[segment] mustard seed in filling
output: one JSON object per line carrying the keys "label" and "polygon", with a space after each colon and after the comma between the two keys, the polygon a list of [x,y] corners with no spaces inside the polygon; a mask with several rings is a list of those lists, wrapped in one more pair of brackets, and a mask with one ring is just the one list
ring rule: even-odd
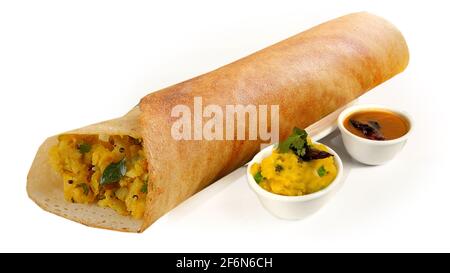
{"label": "mustard seed in filling", "polygon": [[118,213],[125,216],[130,215],[134,218],[141,219],[145,211],[145,203],[148,185],[148,177],[147,162],[142,145],[142,140],[126,136],[69,135],[60,135],[57,143],[50,151],[50,162],[53,167],[63,178],[64,199],[69,202],[87,204],[96,204],[102,207],[108,207],[113,209]]}

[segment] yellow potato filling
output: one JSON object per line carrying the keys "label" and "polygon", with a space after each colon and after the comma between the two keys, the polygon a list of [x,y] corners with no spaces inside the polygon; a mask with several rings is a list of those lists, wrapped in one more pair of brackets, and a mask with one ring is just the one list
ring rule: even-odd
{"label": "yellow potato filling", "polygon": [[53,167],[63,178],[64,198],[69,202],[87,204],[95,203],[99,206],[113,208],[118,214],[126,216],[130,215],[136,219],[141,219],[145,211],[145,202],[148,189],[148,167],[142,144],[142,140],[133,138],[129,136],[81,135],[61,135],[58,139],[58,144],[50,149],[50,162]]}
{"label": "yellow potato filling", "polygon": [[[289,196],[299,196],[313,193],[321,190],[325,188],[336,178],[337,170],[333,157],[308,161],[302,161],[290,150],[285,153],[280,153],[278,149],[274,149],[271,155],[263,159],[261,164],[256,163],[251,166],[251,174],[254,176],[260,187],[272,193]],[[328,150],[325,145],[311,143],[310,139],[308,139],[309,144],[315,149],[328,152]]]}

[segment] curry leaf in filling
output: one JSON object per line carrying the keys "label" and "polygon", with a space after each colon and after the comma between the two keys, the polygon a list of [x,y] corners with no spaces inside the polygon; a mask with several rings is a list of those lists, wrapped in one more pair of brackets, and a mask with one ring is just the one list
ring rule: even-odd
{"label": "curry leaf in filling", "polygon": [[143,193],[147,193],[148,191],[148,181],[145,181],[140,190],[142,194]]}
{"label": "curry leaf in filling", "polygon": [[108,166],[106,168],[104,171],[100,180],[100,185],[103,185],[112,184],[120,181],[122,177],[126,174],[127,170],[125,163],[125,158],[122,159],[122,160],[116,163],[112,163]]}
{"label": "curry leaf in filling", "polygon": [[88,185],[86,183],[82,183],[80,184],[79,184],[75,187],[81,187],[83,189],[83,193],[86,195],[88,195],[90,190]]}
{"label": "curry leaf in filling", "polygon": [[83,143],[78,145],[78,150],[79,150],[81,154],[89,153],[91,149],[91,145],[87,143]]}

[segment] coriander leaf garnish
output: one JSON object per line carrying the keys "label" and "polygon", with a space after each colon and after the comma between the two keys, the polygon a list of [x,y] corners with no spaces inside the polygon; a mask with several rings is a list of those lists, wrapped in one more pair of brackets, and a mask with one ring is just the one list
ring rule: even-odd
{"label": "coriander leaf garnish", "polygon": [[308,144],[308,135],[305,130],[294,127],[293,132],[286,140],[282,142],[278,145],[278,149],[280,153],[285,153],[290,150],[296,154],[301,160],[305,161],[309,161],[313,160],[326,158],[334,155],[330,154],[330,153],[313,148],[312,146]]}
{"label": "coriander leaf garnish", "polygon": [[103,173],[100,181],[100,185],[112,184],[120,181],[122,177],[126,174],[127,170],[125,163],[125,158],[123,158],[123,159],[116,163],[112,163],[105,169]]}
{"label": "coriander leaf garnish", "polygon": [[303,156],[304,155],[306,151],[307,141],[307,137],[308,135],[306,131],[302,129],[295,127],[292,134],[284,141],[279,144],[278,148],[281,153],[285,153],[291,150],[296,154],[299,156]]}
{"label": "coriander leaf garnish", "polygon": [[327,171],[324,167],[323,165],[317,170],[317,174],[321,177],[325,176],[328,172]]}
{"label": "coriander leaf garnish", "polygon": [[259,184],[264,178],[261,173],[260,171],[258,172],[254,175],[254,177],[255,181]]}
{"label": "coriander leaf garnish", "polygon": [[78,150],[79,150],[81,154],[89,153],[91,149],[91,145],[87,143],[83,143],[78,145]]}

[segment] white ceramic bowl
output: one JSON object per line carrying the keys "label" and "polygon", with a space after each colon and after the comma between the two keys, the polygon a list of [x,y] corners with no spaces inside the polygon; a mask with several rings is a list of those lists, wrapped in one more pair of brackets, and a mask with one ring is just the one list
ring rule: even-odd
{"label": "white ceramic bowl", "polygon": [[[341,133],[344,145],[349,154],[356,160],[367,165],[381,165],[393,159],[398,152],[401,151],[405,144],[413,129],[413,122],[410,116],[406,112],[379,105],[369,104],[367,105],[355,105],[348,108],[341,113],[338,118],[338,127]],[[353,134],[345,128],[344,123],[345,119],[350,115],[361,110],[385,110],[402,116],[409,124],[409,130],[406,134],[399,138],[391,140],[379,141],[366,139]]]}
{"label": "white ceramic bowl", "polygon": [[304,218],[314,213],[320,209],[339,188],[340,185],[343,181],[343,165],[341,160],[337,153],[328,147],[330,153],[334,155],[334,159],[337,169],[337,175],[333,182],[327,187],[317,192],[301,196],[287,196],[275,194],[265,190],[258,185],[251,174],[251,166],[255,163],[261,163],[261,161],[272,153],[275,145],[271,145],[260,151],[247,166],[247,178],[250,188],[255,192],[263,206],[272,214],[282,219],[292,220],[296,220]]}

